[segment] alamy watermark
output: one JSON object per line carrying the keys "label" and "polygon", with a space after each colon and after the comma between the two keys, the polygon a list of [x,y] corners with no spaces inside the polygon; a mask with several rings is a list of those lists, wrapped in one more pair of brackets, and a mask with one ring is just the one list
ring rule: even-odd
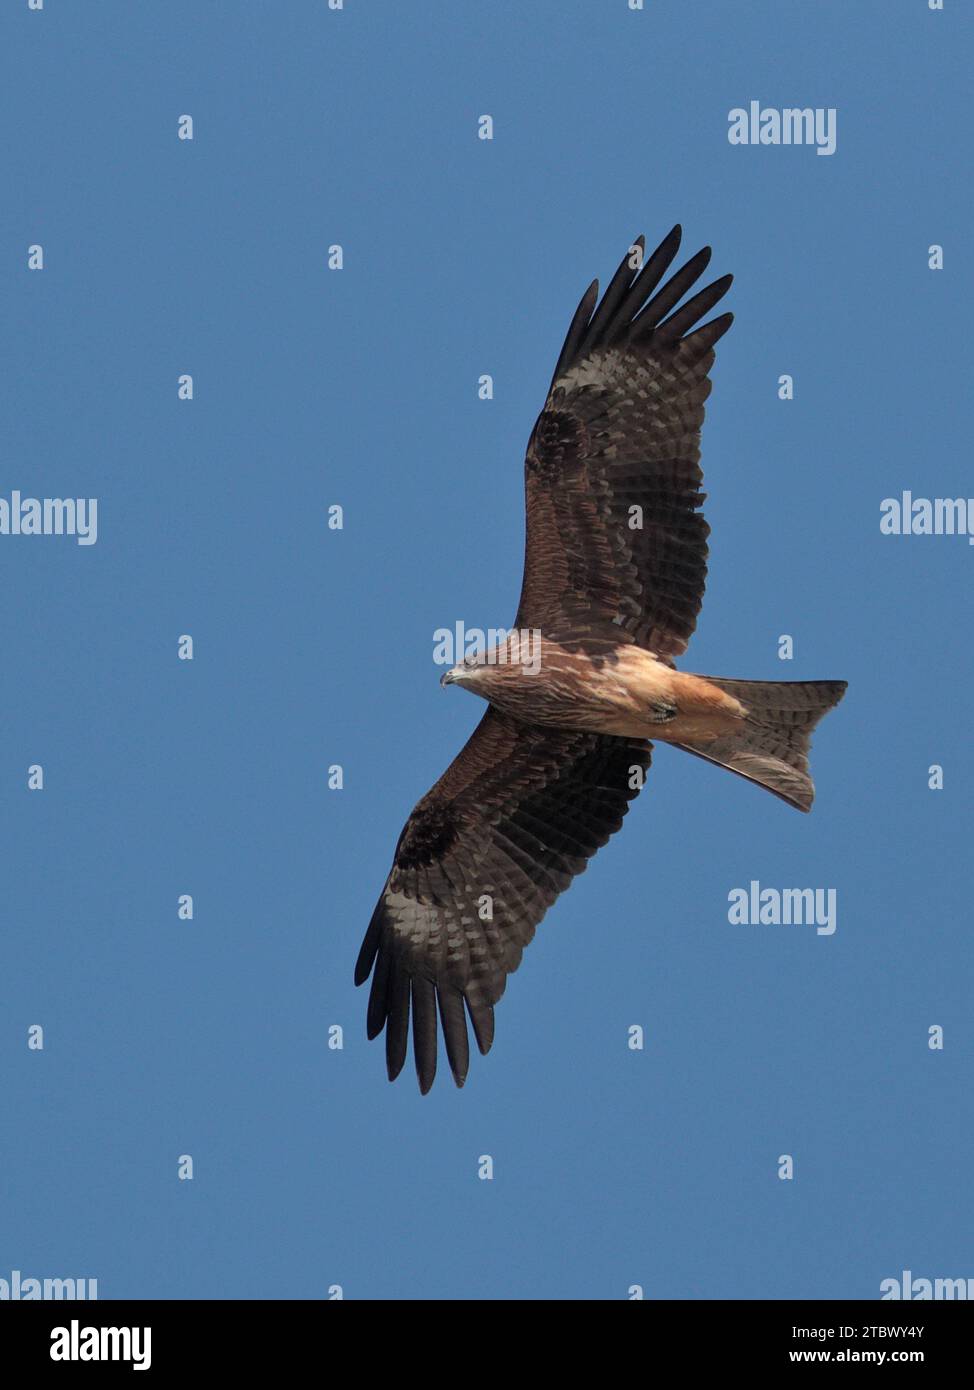
{"label": "alamy watermark", "polygon": [[453,668],[472,658],[489,665],[517,665],[528,675],[538,674],[541,666],[542,637],[540,629],[467,628],[461,619],[452,628],[437,628],[433,635],[433,659],[435,664]]}
{"label": "alamy watermark", "polygon": [[52,1328],[50,1358],[54,1361],[96,1362],[119,1361],[131,1362],[134,1371],[147,1370],[151,1367],[151,1327],[82,1326],[77,1318],[68,1325]]}
{"label": "alamy watermark", "polygon": [[837,136],[837,108],[762,108],[759,100],[751,100],[747,108],[733,108],[728,113],[728,142],[738,145],[800,145],[815,146],[817,155],[830,155],[835,152]]}
{"label": "alamy watermark", "polygon": [[970,544],[974,545],[974,498],[938,498],[914,497],[911,491],[903,491],[899,498],[885,498],[880,504],[880,532],[885,535],[966,535]]}
{"label": "alamy watermark", "polygon": [[915,1278],[910,1270],[903,1270],[901,1278],[894,1277],[885,1279],[880,1284],[881,1300],[927,1301],[932,1300],[974,1300],[974,1278]]}
{"label": "alamy watermark", "polygon": [[8,498],[0,495],[0,536],[65,535],[75,536],[78,545],[94,545],[97,540],[97,520],[98,498],[46,498],[24,497],[19,490],[13,490]]}
{"label": "alamy watermark", "polygon": [[76,1300],[97,1301],[97,1279],[87,1278],[38,1278],[30,1276],[23,1276],[20,1270],[12,1270],[9,1280],[0,1276],[0,1301],[55,1300]]}
{"label": "alamy watermark", "polygon": [[818,935],[833,935],[837,925],[837,890],[833,888],[762,888],[759,881],[751,880],[748,888],[732,888],[728,894],[728,921],[733,925],[814,925]]}

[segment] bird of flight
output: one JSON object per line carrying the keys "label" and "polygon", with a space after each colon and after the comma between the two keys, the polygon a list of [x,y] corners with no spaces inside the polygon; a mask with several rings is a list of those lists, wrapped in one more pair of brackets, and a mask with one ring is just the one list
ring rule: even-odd
{"label": "bird of flight", "polygon": [[744,777],[805,812],[815,796],[807,765],[811,731],[846,691],[844,681],[764,682],[701,676],[676,671],[703,602],[708,552],[699,444],[715,344],[732,324],[730,312],[697,326],[730,288],[726,275],[677,306],[708,265],[711,249],[701,250],[663,284],[682,237],[677,226],[647,259],[641,236],[631,247],[599,303],[597,280],[585,292],[569,328],[525,458],[526,548],[522,594],[513,627],[502,644],[456,665],[441,678],[481,695],[488,707],[468,743],[408,818],[358,958],[356,984],[373,976],[366,1020],[370,1039],[385,1029],[388,1076],[395,1080],[406,1059],[410,1014],[419,1087],[426,1094],[436,1076],[438,1016],[454,1081],[462,1087],[470,1064],[466,1014],[482,1054],[493,1044],[494,1007],[547,909],[619,826],[651,763],[652,739],[666,742]]}

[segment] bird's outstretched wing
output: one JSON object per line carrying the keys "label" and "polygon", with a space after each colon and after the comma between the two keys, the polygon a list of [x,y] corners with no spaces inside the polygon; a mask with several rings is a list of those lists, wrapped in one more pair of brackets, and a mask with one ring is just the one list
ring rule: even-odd
{"label": "bird's outstretched wing", "polygon": [[694,328],[727,291],[733,277],[725,276],[676,307],[710,262],[710,248],[700,251],[658,289],[679,247],[681,232],[677,226],[642,265],[643,238],[636,240],[597,306],[598,281],[587,290],[570,326],[546,402],[529,441],[525,466],[527,519],[525,573],[515,628],[539,628],[549,637],[591,650],[629,640],[667,658],[682,653],[694,628],[705,588],[708,527],[701,513],[699,443],[715,343],[733,322],[730,313]]}
{"label": "bird's outstretched wing", "polygon": [[415,807],[400,836],[391,871],[372,918],[356,965],[356,984],[364,983],[374,965],[367,1024],[370,1039],[385,1029],[388,1076],[394,1080],[404,1065],[411,1010],[416,1068],[423,1093],[433,1084],[437,1054],[437,1008],[454,1079],[462,1086],[468,1070],[469,1050],[464,1005],[469,1013],[478,1047],[486,1054],[493,1039],[493,1008],[546,910],[618,828],[649,764],[652,746],[646,741],[521,724],[490,706],[471,738],[438,782]]}

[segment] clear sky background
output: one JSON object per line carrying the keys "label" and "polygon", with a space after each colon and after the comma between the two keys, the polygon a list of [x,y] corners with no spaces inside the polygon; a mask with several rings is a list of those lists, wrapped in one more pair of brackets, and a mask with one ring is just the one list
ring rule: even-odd
{"label": "clear sky background", "polygon": [[[2,9],[2,494],[98,497],[98,542],[0,536],[2,913],[0,945],[0,1276],[97,1277],[101,1297],[369,1298],[625,1298],[637,1283],[649,1298],[877,1297],[888,1276],[974,1277],[972,1067],[970,547],[965,538],[881,536],[885,496],[970,497],[970,13],[956,0],[824,0],[814,5],[540,0],[532,4],[235,2],[7,0]],[[664,746],[624,828],[547,916],[497,1011],[497,1043],[457,1092],[445,1068],[425,1100],[408,1069],[389,1086],[380,1042],[369,1044],[352,965],[406,814],[459,749],[482,712],[471,695],[438,689],[434,629],[511,622],[522,576],[522,454],[574,306],[593,274],[605,280],[639,231],[654,243],[679,219],[688,254],[711,242],[714,275],[733,270],[735,326],[720,346],[703,443],[713,561],[687,669],[742,677],[849,679],[847,700],[819,729],[812,761],[819,795],[811,816]],[[837,153],[728,144],[728,111],[750,103],[837,108]],[[728,892],[750,883],[837,889],[838,929],[728,924]],[[27,791],[29,765],[44,765],[44,791]],[[195,660],[177,661],[179,635],[193,635]],[[193,402],[176,399],[181,373],[194,376]],[[27,271],[27,247],[40,243],[45,269]],[[778,400],[780,374],[794,375],[794,401]]]}

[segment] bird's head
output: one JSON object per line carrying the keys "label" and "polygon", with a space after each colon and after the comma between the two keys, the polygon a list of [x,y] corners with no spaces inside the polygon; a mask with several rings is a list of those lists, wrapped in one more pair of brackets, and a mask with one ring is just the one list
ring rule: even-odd
{"label": "bird's head", "polygon": [[478,681],[484,670],[484,663],[476,657],[472,656],[465,659],[445,672],[440,679],[441,688],[454,684],[469,688],[476,688]]}

